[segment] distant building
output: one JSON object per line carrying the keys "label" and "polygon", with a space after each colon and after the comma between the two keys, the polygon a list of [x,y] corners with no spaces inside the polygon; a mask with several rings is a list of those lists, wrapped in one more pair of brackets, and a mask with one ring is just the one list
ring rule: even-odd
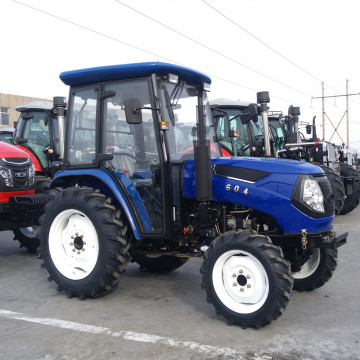
{"label": "distant building", "polygon": [[19,116],[19,112],[15,111],[15,107],[28,103],[32,101],[53,101],[48,99],[22,96],[0,93],[0,128],[6,127],[10,127],[14,126],[14,122],[18,120]]}

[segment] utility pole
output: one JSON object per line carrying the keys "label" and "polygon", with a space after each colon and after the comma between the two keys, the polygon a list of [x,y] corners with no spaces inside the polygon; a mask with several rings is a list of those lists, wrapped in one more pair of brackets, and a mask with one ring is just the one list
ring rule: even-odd
{"label": "utility pole", "polygon": [[323,135],[322,140],[325,141],[325,105],[324,88],[324,82],[322,82],[322,125]]}
{"label": "utility pole", "polygon": [[351,148],[350,147],[349,136],[349,96],[348,89],[349,85],[349,81],[347,78],[346,83],[346,104],[347,122],[347,149]]}

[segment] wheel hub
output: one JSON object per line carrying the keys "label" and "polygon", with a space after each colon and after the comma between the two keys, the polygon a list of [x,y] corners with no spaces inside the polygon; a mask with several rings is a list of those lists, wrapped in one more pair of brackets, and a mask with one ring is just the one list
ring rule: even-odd
{"label": "wheel hub", "polygon": [[77,252],[77,254],[81,254],[82,251],[86,251],[85,250],[86,241],[84,239],[84,235],[79,233],[78,231],[71,235],[71,240],[69,244],[72,248],[73,253],[74,252]]}
{"label": "wheel hub", "polygon": [[247,278],[243,275],[239,275],[237,278],[237,283],[241,286],[245,286],[247,283]]}
{"label": "wheel hub", "polygon": [[74,240],[74,246],[77,250],[81,250],[82,249],[84,244],[83,240],[80,236],[76,236]]}

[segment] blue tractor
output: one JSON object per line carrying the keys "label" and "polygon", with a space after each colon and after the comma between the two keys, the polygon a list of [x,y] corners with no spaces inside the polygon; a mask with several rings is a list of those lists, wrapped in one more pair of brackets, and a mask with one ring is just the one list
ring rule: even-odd
{"label": "blue tractor", "polygon": [[167,272],[179,268],[190,258],[201,258],[202,287],[206,290],[207,299],[228,322],[247,327],[262,327],[280,316],[288,303],[295,277],[300,274],[299,287],[315,289],[329,280],[337,264],[337,248],[346,242],[347,233],[336,235],[333,231],[334,207],[330,185],[321,168],[306,163],[288,160],[222,157],[207,97],[211,80],[205,75],[190,69],[166,63],[154,62],[89,68],[61,73],[60,78],[70,89],[68,105],[62,97],[54,97],[54,106],[58,117],[61,161],[52,163],[54,177],[50,186],[62,190],[46,208],[41,221],[41,248],[44,264],[59,290],[82,299],[104,295],[115,288],[128,263],[132,261],[151,272]]}

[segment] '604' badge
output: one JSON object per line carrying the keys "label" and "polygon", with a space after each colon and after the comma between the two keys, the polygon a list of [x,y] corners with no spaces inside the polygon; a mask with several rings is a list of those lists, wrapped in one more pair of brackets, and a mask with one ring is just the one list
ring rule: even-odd
{"label": "'604' badge", "polygon": [[[238,193],[240,191],[240,187],[237,185],[235,186],[234,187],[234,193]],[[226,187],[226,191],[229,192],[231,191],[231,184],[227,184]],[[246,188],[243,193],[245,194],[243,195],[248,195],[248,188]]]}

